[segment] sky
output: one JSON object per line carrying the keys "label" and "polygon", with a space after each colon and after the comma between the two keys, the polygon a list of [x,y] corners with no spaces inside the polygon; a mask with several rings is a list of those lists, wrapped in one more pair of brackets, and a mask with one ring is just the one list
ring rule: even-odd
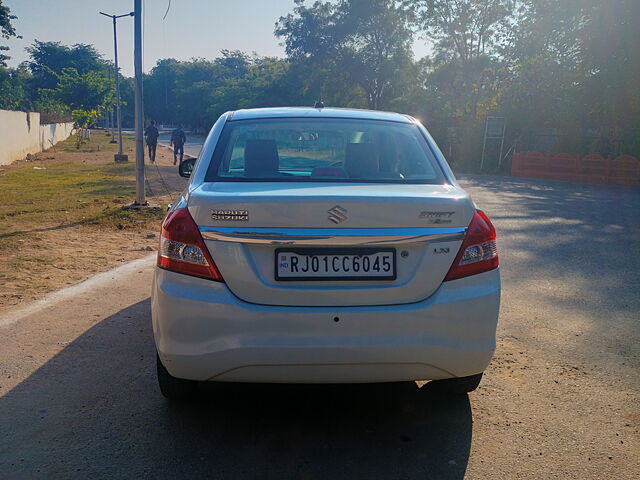
{"label": "sky", "polygon": [[[196,57],[215,58],[222,49],[239,50],[264,56],[285,56],[284,49],[273,33],[275,23],[279,17],[290,13],[294,7],[294,0],[171,0],[171,8],[163,21],[170,0],[143,0],[144,42],[143,70],[147,73],[160,58],[175,58],[183,61]],[[99,11],[115,15],[125,14],[133,10],[133,0],[2,0],[18,18],[12,22],[21,39],[3,39],[1,43],[10,47],[8,54],[12,57],[8,64],[13,68],[29,57],[25,49],[36,39],[42,41],[58,41],[68,45],[79,43],[93,44],[106,59],[113,59],[113,28],[111,19],[99,15]],[[125,17],[118,20],[118,49],[121,72],[126,76],[133,76],[133,17]],[[418,58],[428,54],[429,48],[421,39],[414,44],[414,54]]]}

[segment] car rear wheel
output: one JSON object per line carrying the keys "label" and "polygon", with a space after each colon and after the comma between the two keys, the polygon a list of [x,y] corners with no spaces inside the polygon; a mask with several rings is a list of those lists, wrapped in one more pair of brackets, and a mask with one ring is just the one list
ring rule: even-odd
{"label": "car rear wheel", "polygon": [[162,363],[158,355],[157,356],[157,376],[159,387],[163,396],[172,401],[186,401],[194,395],[197,385],[196,381],[177,378],[170,374]]}
{"label": "car rear wheel", "polygon": [[429,385],[429,389],[439,392],[443,392],[443,393],[460,395],[474,391],[479,385],[482,379],[483,373],[472,375],[472,376],[452,378],[432,381]]}

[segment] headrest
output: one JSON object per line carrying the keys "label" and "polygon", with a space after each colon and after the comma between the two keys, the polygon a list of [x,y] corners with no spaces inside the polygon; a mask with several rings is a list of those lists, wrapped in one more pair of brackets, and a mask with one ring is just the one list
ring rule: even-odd
{"label": "headrest", "polygon": [[379,156],[373,143],[350,143],[346,145],[345,162],[345,168],[350,178],[370,178],[374,177],[380,173]]}
{"label": "headrest", "polygon": [[246,141],[244,152],[244,172],[245,176],[253,176],[257,177],[268,176],[272,176],[278,173],[279,165],[279,159],[277,147],[275,140],[271,139],[252,139]]}

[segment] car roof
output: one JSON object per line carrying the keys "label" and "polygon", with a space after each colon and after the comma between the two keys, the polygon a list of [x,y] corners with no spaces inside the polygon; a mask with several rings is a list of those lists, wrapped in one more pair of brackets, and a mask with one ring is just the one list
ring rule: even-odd
{"label": "car roof", "polygon": [[382,120],[406,123],[414,123],[415,121],[412,117],[399,113],[357,109],[337,108],[287,107],[274,107],[269,108],[241,109],[230,113],[229,121],[255,119],[278,118],[334,118],[357,119]]}

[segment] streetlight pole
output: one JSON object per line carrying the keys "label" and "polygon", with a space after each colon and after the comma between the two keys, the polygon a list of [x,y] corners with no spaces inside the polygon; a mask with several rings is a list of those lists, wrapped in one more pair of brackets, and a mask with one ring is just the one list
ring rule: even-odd
{"label": "streetlight pole", "polygon": [[136,144],[136,204],[142,206],[147,204],[145,197],[144,143],[143,134],[143,76],[142,53],[142,0],[134,0],[134,63],[135,85],[135,122]]}
{"label": "streetlight pole", "polygon": [[111,18],[113,23],[114,49],[115,82],[116,84],[116,114],[118,133],[118,155],[115,157],[116,161],[128,161],[127,157],[123,155],[122,146],[121,110],[120,101],[119,72],[118,61],[117,38],[117,19],[128,16],[134,16],[134,11],[127,14],[119,15],[110,15],[103,12],[98,12],[102,15]]}

